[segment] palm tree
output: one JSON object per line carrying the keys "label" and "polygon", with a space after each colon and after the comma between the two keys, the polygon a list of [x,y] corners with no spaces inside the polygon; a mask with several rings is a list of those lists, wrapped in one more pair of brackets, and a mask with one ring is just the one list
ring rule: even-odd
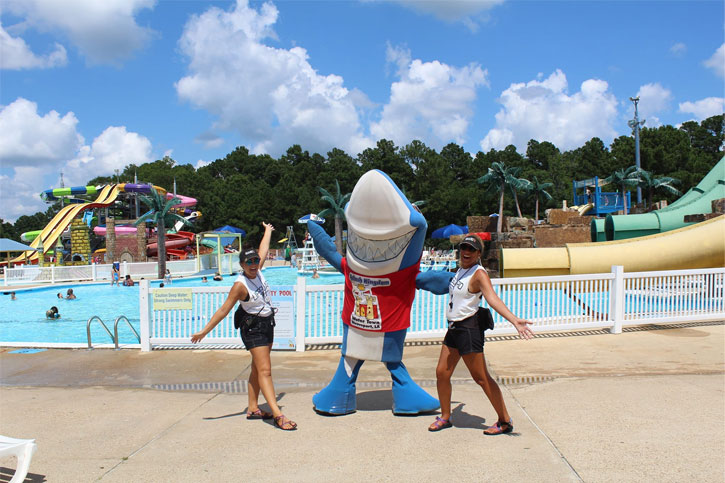
{"label": "palm tree", "polygon": [[532,181],[528,184],[527,191],[535,197],[535,222],[538,223],[538,218],[539,206],[540,198],[544,198],[545,201],[549,201],[552,199],[552,195],[545,190],[553,187],[553,183],[549,182],[541,183],[535,175]]}
{"label": "palm tree", "polygon": [[626,188],[628,187],[632,188],[637,186],[640,180],[638,171],[636,166],[631,166],[625,169],[618,169],[603,181],[607,184],[613,184],[622,189],[621,190],[623,205],[623,212],[625,216],[627,214],[626,193]]}
{"label": "palm tree", "polygon": [[652,173],[642,169],[639,169],[639,181],[638,185],[646,194],[646,208],[648,209],[652,201],[655,190],[661,189],[667,192],[667,193],[679,196],[682,193],[672,185],[680,184],[680,180],[670,177],[665,176],[657,178]]}
{"label": "palm tree", "polygon": [[504,200],[504,195],[507,184],[508,185],[511,178],[511,168],[507,167],[504,162],[493,162],[486,174],[477,179],[478,184],[488,184],[488,189],[491,191],[499,191],[499,208],[497,226],[497,233],[501,233],[502,227]]}
{"label": "palm tree", "polygon": [[324,217],[327,216],[334,216],[335,222],[335,244],[339,254],[343,254],[342,237],[343,220],[345,220],[345,215],[344,211],[346,203],[350,200],[351,193],[348,193],[342,196],[338,180],[335,180],[336,188],[335,197],[322,187],[318,187],[319,192],[322,194],[321,199],[327,202],[330,206],[319,213],[318,216]]}
{"label": "palm tree", "polygon": [[175,197],[167,200],[152,187],[150,196],[139,196],[139,200],[150,208],[151,210],[134,222],[136,226],[143,222],[150,220],[157,225],[158,274],[158,278],[163,280],[166,269],[166,249],[165,244],[166,226],[172,226],[176,221],[181,221],[185,224],[191,224],[181,216],[170,211],[172,207],[182,202],[179,198]]}
{"label": "palm tree", "polygon": [[527,180],[523,178],[517,178],[522,168],[518,167],[510,167],[507,177],[507,183],[514,197],[515,204],[517,212],[519,218],[523,218],[518,199],[518,191],[527,191],[528,187],[531,183]]}

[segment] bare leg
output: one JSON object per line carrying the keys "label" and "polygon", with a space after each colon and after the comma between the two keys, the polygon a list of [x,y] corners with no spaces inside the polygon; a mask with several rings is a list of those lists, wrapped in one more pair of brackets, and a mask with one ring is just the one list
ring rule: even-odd
{"label": "bare leg", "polygon": [[441,418],[449,421],[451,414],[451,396],[452,392],[451,377],[454,370],[461,357],[458,351],[443,344],[441,350],[438,364],[436,368],[436,379],[438,396],[441,408]]}
{"label": "bare leg", "polygon": [[498,415],[498,422],[508,422],[510,417],[504,402],[501,390],[496,382],[490,375],[487,370],[483,353],[470,353],[463,356],[464,362],[468,368],[471,375],[476,383],[481,386]]}
{"label": "bare leg", "polygon": [[[271,345],[254,347],[250,350],[253,360],[253,372],[256,367],[256,374],[257,384],[271,409],[274,417],[281,415],[282,413],[277,404],[271,373],[271,358],[270,360]],[[250,385],[252,381],[253,374],[250,374]]]}
{"label": "bare leg", "polygon": [[253,357],[251,366],[251,370],[248,383],[248,412],[253,412],[259,408],[258,403],[258,399],[260,391],[258,371]]}

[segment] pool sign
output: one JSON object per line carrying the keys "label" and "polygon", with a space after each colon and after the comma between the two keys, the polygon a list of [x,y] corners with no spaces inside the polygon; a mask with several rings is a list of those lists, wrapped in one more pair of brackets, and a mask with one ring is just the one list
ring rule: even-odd
{"label": "pool sign", "polygon": [[274,286],[270,287],[270,293],[272,300],[272,305],[275,310],[275,327],[274,334],[273,349],[290,350],[294,350],[296,346],[295,341],[294,302],[294,298],[293,294],[294,286]]}
{"label": "pool sign", "polygon": [[154,310],[192,310],[192,288],[174,288],[172,289],[157,289],[153,291],[153,304]]}

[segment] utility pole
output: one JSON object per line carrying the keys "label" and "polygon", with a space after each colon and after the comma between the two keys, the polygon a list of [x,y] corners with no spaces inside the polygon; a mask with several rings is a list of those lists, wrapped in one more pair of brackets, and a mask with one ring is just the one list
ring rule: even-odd
{"label": "utility pole", "polygon": [[[138,196],[138,192],[134,192],[134,196],[135,214],[135,219],[139,219],[139,211]],[[138,183],[137,177],[137,173],[135,170],[134,172],[134,184]]]}
{"label": "utility pole", "polygon": [[[60,175],[60,187],[63,188],[65,187],[64,184],[63,174],[61,170]],[[65,207],[64,206],[64,196],[61,196],[61,208]]]}
{"label": "utility pole", "polygon": [[[640,99],[639,96],[629,98],[634,104],[634,119],[628,122],[629,127],[633,129],[635,140],[635,165],[638,171],[640,169],[640,135],[640,127],[645,124],[645,120],[639,121],[638,112],[638,103]],[[637,186],[637,202],[639,205],[642,201],[641,187]]]}

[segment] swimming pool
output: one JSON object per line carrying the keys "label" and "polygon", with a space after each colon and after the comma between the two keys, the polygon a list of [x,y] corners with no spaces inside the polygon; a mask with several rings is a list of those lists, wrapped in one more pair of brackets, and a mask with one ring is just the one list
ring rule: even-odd
{"label": "swimming pool", "polygon": [[[0,295],[0,343],[87,344],[86,326],[88,319],[95,315],[101,318],[112,333],[115,318],[123,314],[139,332],[139,287],[111,286],[107,283],[99,284],[69,284],[15,291],[17,300],[12,301],[9,295]],[[298,276],[296,270],[289,267],[270,267],[263,270],[264,275],[270,285],[295,285]],[[91,335],[94,346],[98,344],[113,344],[112,340],[99,323],[95,322],[91,324]],[[344,279],[342,274],[325,274],[316,280],[306,275],[307,284],[313,285],[332,284],[342,284]],[[122,321],[118,327],[120,344],[137,344],[138,340],[128,326]],[[172,287],[203,286],[199,277],[172,280]],[[215,286],[232,286],[237,274],[223,277],[223,281],[215,282],[208,275],[209,284]],[[52,306],[57,307],[61,317],[54,320],[46,319],[45,312]],[[57,293],[64,295],[70,287],[78,299],[70,300],[57,298]],[[160,281],[151,281],[150,286],[158,288]]]}

